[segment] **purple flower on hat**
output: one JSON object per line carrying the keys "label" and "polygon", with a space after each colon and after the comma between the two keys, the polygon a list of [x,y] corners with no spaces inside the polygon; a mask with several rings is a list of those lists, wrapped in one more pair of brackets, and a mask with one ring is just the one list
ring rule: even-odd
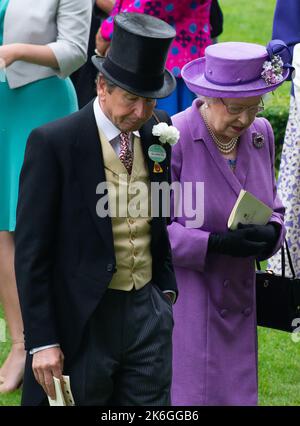
{"label": "purple flower on hat", "polygon": [[265,61],[263,65],[262,77],[268,85],[276,84],[281,82],[283,78],[283,68],[290,68],[291,56],[289,49],[285,43],[281,40],[271,40],[268,44],[266,48],[269,56],[270,61]]}
{"label": "purple flower on hat", "polygon": [[274,55],[270,61],[265,61],[263,65],[263,70],[261,74],[262,77],[268,85],[276,84],[281,82],[283,78],[283,62],[279,55]]}

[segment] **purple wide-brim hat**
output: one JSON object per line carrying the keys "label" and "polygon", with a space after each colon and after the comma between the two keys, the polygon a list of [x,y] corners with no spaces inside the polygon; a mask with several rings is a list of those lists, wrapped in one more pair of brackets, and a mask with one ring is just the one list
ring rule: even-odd
{"label": "purple wide-brim hat", "polygon": [[[188,88],[194,93],[210,97],[235,98],[259,96],[274,90],[284,82],[289,75],[291,56],[290,52],[285,43],[280,40],[272,40],[267,47],[252,43],[236,42],[230,42],[218,43],[207,47],[205,51],[205,57],[193,60],[185,65],[182,70],[182,76]],[[272,58],[275,58],[275,62],[281,59],[282,67],[278,67],[274,68],[274,62],[270,63]],[[267,74],[263,73],[264,69],[263,66],[268,68]]]}

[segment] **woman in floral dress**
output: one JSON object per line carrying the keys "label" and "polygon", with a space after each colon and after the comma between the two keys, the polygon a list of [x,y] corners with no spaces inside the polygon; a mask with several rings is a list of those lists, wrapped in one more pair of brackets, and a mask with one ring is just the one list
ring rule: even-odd
{"label": "woman in floral dress", "polygon": [[[299,23],[300,15],[300,4],[299,0],[278,0],[275,11],[273,30],[273,39],[278,38],[284,40],[289,47],[293,50],[293,65],[296,70],[291,93],[289,117],[287,125],[281,159],[278,183],[278,194],[286,208],[285,220],[285,224],[287,231],[287,237],[286,237],[291,254],[296,276],[300,278],[300,43],[300,27]],[[275,256],[270,259],[268,267],[277,273],[281,273],[281,257],[279,252]]]}

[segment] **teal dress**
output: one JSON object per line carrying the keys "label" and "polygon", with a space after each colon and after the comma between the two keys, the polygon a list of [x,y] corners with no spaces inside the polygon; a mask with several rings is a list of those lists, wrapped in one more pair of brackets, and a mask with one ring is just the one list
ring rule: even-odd
{"label": "teal dress", "polygon": [[[76,93],[71,81],[69,78],[62,80],[55,76],[37,81],[15,89],[10,89],[5,77],[3,70],[0,74],[0,231],[14,231],[16,223],[16,211],[18,192],[19,177],[23,161],[27,139],[30,133],[33,129],[49,122],[55,120],[78,110]],[[9,0],[0,0],[0,47],[3,43],[3,26],[5,13]],[[43,184],[47,187],[47,182]]]}

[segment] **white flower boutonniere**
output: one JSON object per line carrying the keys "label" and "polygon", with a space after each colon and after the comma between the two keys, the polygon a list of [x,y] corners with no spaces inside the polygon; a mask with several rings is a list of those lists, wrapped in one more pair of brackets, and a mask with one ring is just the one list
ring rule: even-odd
{"label": "white flower boutonniere", "polygon": [[166,123],[162,122],[158,124],[153,126],[152,130],[152,134],[155,136],[159,137],[159,141],[164,144],[167,143],[171,145],[173,145],[177,143],[179,139],[180,135],[180,133],[177,128],[173,126],[170,126]]}

